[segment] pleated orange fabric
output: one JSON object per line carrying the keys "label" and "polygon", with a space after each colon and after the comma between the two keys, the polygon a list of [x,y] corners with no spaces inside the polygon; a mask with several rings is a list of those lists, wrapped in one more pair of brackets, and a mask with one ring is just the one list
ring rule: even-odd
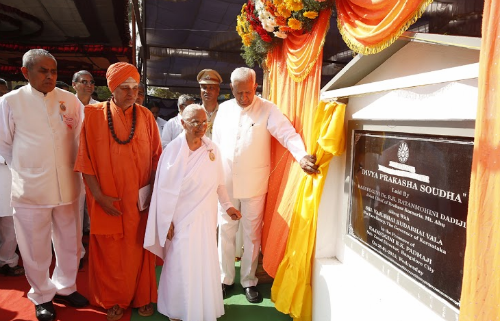
{"label": "pleated orange fabric", "polygon": [[[157,290],[155,268],[155,256],[143,247],[148,211],[139,212],[137,205],[138,189],[149,184],[151,176],[155,170],[162,150],[160,138],[154,117],[149,110],[141,106],[136,106],[136,116],[135,135],[129,144],[119,144],[114,140],[108,127],[106,102],[95,105],[90,105],[85,108],[85,118],[80,139],[80,145],[75,170],[84,174],[96,176],[103,194],[121,199],[114,205],[122,212],[122,216],[110,216],[100,207],[87,186],[87,202],[91,224],[91,234],[89,238],[89,300],[91,304],[108,309],[117,304],[122,308],[139,307],[157,301]],[[133,115],[133,108],[129,108],[124,112],[111,101],[110,106],[115,132],[118,138],[125,139],[131,131]]]}
{"label": "pleated orange fabric", "polygon": [[342,35],[345,42],[353,51],[363,54],[373,54],[381,51],[389,46],[419,18],[424,12],[426,8],[434,0],[408,0],[404,1],[396,0],[336,0],[337,16],[337,21],[339,30]]}
{"label": "pleated orange fabric", "polygon": [[482,29],[482,44],[480,56],[479,89],[478,111],[476,120],[475,141],[472,169],[467,226],[467,238],[464,262],[464,276],[462,286],[460,317],[460,321],[495,320],[500,320],[500,166],[500,23],[500,0],[485,0]]}
{"label": "pleated orange fabric", "polygon": [[[310,34],[296,35],[292,34],[284,40],[282,46],[273,50],[268,56],[267,61],[269,72],[270,98],[290,120],[297,131],[305,138],[311,133],[314,111],[318,104],[320,87],[322,62],[322,53],[324,38],[328,29],[331,10],[323,10],[319,15],[317,23]],[[273,277],[284,255],[290,222],[298,186],[304,174],[297,162],[293,161],[292,155],[277,141],[273,138],[271,154],[271,172],[264,216],[264,224],[262,235],[263,266],[267,273]]]}

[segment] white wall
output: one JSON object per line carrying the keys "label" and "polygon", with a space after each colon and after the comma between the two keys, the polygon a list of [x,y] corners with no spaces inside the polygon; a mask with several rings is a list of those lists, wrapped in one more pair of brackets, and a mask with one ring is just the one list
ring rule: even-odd
{"label": "white wall", "polygon": [[[342,320],[406,320],[458,320],[458,311],[385,261],[355,240],[346,235],[347,224],[348,180],[345,175],[346,165],[346,154],[332,160],[324,189],[319,211],[316,250],[313,272],[313,321]],[[477,79],[474,79],[360,96],[350,98],[346,112],[346,122],[351,119],[378,120],[382,119],[395,120],[475,120],[477,100]],[[405,76],[417,75],[430,71],[479,62],[479,52],[475,50],[418,43],[409,43],[359,83],[364,84]]]}

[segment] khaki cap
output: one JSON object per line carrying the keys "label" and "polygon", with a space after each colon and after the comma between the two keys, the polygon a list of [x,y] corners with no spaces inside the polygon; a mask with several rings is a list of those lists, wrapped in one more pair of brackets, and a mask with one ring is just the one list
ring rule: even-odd
{"label": "khaki cap", "polygon": [[210,69],[204,69],[198,73],[197,77],[197,81],[201,84],[215,84],[219,85],[222,81],[222,79],[218,72],[214,70]]}

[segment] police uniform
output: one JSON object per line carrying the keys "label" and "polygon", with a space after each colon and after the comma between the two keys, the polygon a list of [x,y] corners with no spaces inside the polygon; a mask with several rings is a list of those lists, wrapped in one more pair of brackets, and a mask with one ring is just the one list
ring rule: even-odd
{"label": "police uniform", "polygon": [[[220,86],[220,83],[222,83],[222,78],[218,72],[214,70],[210,69],[204,69],[197,74],[197,80],[200,85],[205,84],[216,85]],[[205,135],[211,139],[212,138],[213,126],[219,107],[218,102],[215,109],[211,113],[204,107],[207,113],[207,120],[208,124],[206,133]]]}

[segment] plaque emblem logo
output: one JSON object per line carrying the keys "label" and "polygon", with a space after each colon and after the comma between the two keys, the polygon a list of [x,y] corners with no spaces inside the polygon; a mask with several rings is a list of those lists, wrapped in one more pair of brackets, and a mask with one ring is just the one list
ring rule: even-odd
{"label": "plaque emblem logo", "polygon": [[409,157],[409,150],[408,145],[404,142],[403,141],[400,145],[397,153],[398,159],[400,162],[401,163],[406,163]]}

